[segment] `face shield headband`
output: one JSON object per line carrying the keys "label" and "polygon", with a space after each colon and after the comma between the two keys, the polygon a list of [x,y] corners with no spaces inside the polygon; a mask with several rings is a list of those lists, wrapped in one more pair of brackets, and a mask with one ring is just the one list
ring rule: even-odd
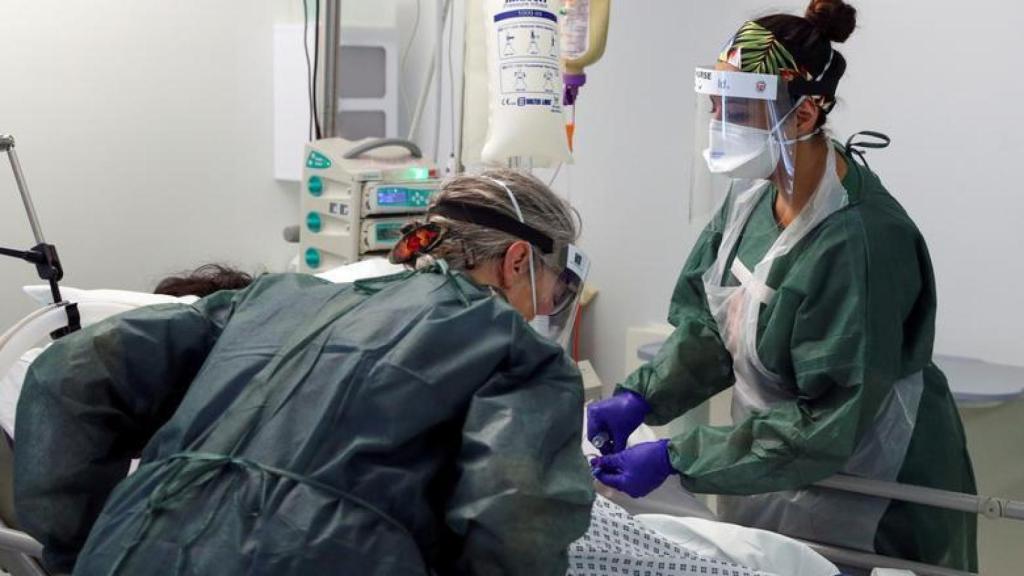
{"label": "face shield headband", "polygon": [[828,43],[829,54],[820,72],[816,73],[798,62],[790,50],[776,37],[775,33],[754,21],[747,21],[722,48],[718,61],[732,65],[741,72],[779,76],[787,85],[787,91],[795,106],[798,99],[809,98],[827,114],[833,109],[838,84],[845,71],[846,65],[844,57]]}

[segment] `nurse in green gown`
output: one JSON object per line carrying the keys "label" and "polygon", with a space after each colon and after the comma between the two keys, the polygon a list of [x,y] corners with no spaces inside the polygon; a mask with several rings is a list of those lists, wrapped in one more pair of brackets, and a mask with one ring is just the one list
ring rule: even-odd
{"label": "nurse in green gown", "polygon": [[[977,570],[975,516],[894,501],[809,487],[837,473],[974,494],[975,483],[961,422],[944,375],[932,362],[936,307],[935,281],[925,241],[910,217],[863,161],[855,145],[839,146],[822,132],[847,64],[831,43],[845,41],[855,28],[856,10],[838,0],[814,0],[803,17],[778,14],[745,23],[726,46],[715,65],[696,70],[700,164],[694,194],[705,194],[721,183],[725,197],[688,258],[672,296],[668,319],[676,328],[654,359],[630,375],[611,398],[589,407],[588,435],[605,453],[591,464],[596,478],[635,497],[644,496],[674,473],[688,491],[721,494],[719,512],[722,519],[809,540],[964,570]],[[626,439],[640,424],[663,425],[731,386],[733,393],[732,426],[699,426],[670,439],[626,448]]]}
{"label": "nurse in green gown", "polygon": [[[451,179],[435,197],[423,221],[411,227],[393,252],[394,261],[418,265],[417,271],[339,286],[306,274],[265,274],[244,290],[218,292],[192,305],[149,306],[117,316],[58,340],[31,366],[18,407],[15,467],[16,509],[24,529],[44,545],[44,561],[52,571],[80,575],[366,575],[491,574],[563,576],[568,566],[567,546],[587,530],[593,496],[592,479],[580,449],[583,391],[579,371],[556,340],[568,332],[589,260],[573,245],[580,229],[571,209],[536,178],[508,170]],[[543,336],[526,322],[544,316],[548,330]],[[141,467],[125,479],[130,460],[141,452]]]}

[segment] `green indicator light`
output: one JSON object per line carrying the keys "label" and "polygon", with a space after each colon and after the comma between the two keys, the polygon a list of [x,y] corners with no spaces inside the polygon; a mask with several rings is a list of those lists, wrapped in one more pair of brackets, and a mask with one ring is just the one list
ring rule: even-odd
{"label": "green indicator light", "polygon": [[313,176],[309,179],[308,186],[308,190],[314,197],[318,197],[322,194],[323,190],[323,184],[322,179],[318,176]]}
{"label": "green indicator light", "polygon": [[408,169],[408,180],[427,180],[430,176],[430,172],[429,168],[423,167],[414,167]]}
{"label": "green indicator light", "polygon": [[321,259],[319,251],[313,248],[308,248],[305,254],[305,261],[308,267],[312,269],[319,268],[321,263]]}
{"label": "green indicator light", "polygon": [[319,233],[322,228],[322,222],[321,218],[319,214],[315,212],[310,212],[307,216],[307,227],[311,232],[315,233]]}

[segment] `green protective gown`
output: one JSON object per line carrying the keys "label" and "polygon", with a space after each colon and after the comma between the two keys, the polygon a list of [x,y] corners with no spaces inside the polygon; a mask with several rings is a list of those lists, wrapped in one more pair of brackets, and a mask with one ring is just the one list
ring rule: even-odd
{"label": "green protective gown", "polygon": [[[265,275],[244,291],[217,293],[194,304],[152,306],[121,315],[58,341],[32,365],[18,409],[16,464],[16,507],[25,529],[43,543],[48,566],[80,574],[483,574],[562,575],[567,567],[566,547],[586,531],[593,494],[589,468],[580,451],[582,388],[579,372],[559,347],[539,337],[512,307],[463,275],[436,270],[353,285],[333,285],[306,275]],[[142,453],[142,466],[125,480],[129,459]]]}
{"label": "green protective gown", "polygon": [[[679,471],[682,484],[691,491],[732,495],[749,495],[801,488],[839,472],[872,422],[886,394],[898,380],[923,371],[924,384],[913,432],[897,482],[974,494],[976,488],[961,421],[943,373],[931,363],[936,307],[934,276],[925,243],[914,223],[873,173],[844,155],[849,170],[842,182],[850,204],[830,216],[773,266],[767,282],[776,295],[759,313],[756,353],[767,369],[780,376],[793,401],[772,406],[728,427],[699,426],[672,439],[669,448],[673,466]],[[621,387],[642,395],[652,407],[647,424],[663,425],[734,384],[732,362],[707,303],[702,277],[717,257],[726,218],[722,210],[704,230],[683,269],[672,297],[669,319],[676,329],[654,359],[630,375]],[[886,509],[874,538],[874,549],[881,554],[973,571],[977,568],[976,516],[892,501]],[[773,214],[774,189],[768,188],[758,203],[733,254],[752,270],[781,233]]]}

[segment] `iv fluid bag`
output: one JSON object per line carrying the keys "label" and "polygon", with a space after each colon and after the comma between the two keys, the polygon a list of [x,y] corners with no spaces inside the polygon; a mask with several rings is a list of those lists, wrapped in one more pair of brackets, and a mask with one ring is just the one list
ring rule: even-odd
{"label": "iv fluid bag", "polygon": [[565,136],[562,100],[563,85],[560,65],[561,47],[558,18],[561,0],[488,0],[486,17],[489,84],[488,131],[481,158],[488,163],[501,164],[512,158],[532,159],[534,165],[545,166],[572,161]]}

